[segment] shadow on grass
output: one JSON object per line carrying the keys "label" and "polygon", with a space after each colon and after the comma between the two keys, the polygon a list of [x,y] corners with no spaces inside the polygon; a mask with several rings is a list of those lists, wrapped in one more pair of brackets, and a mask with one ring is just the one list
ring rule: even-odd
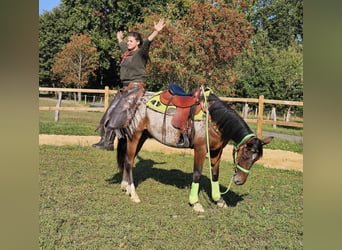
{"label": "shadow on grass", "polygon": [[[168,185],[174,186],[180,189],[184,189],[191,186],[192,178],[192,173],[187,173],[182,171],[178,169],[172,169],[168,170],[154,167],[157,165],[165,164],[167,162],[157,162],[150,159],[143,159],[138,155],[137,157],[138,161],[133,169],[133,173],[135,185],[136,189],[140,183],[142,183],[148,179],[151,178],[161,183]],[[234,207],[240,202],[244,200],[243,198],[247,194],[237,194],[233,191],[229,191],[221,196],[224,199],[228,206]],[[201,189],[206,193],[208,197],[211,197],[211,184],[210,179],[202,175],[200,182]],[[111,184],[116,184],[121,183],[122,178],[121,173],[115,173],[110,179],[106,179],[107,182]],[[227,187],[220,184],[220,190],[223,191],[227,189]]]}

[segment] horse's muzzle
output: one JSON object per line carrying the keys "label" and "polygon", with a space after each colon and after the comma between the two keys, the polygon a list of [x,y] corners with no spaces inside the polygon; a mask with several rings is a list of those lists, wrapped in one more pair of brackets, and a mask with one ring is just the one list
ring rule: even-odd
{"label": "horse's muzzle", "polygon": [[241,180],[241,176],[240,178],[239,176],[236,172],[234,175],[234,183],[237,185],[243,185],[245,182],[245,180]]}

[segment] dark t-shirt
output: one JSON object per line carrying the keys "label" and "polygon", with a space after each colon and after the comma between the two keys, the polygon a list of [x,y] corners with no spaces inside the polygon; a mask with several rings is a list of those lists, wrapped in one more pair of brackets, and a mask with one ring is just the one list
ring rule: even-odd
{"label": "dark t-shirt", "polygon": [[[141,47],[131,53],[126,57],[122,61],[120,65],[121,66],[120,71],[120,78],[124,86],[127,86],[131,82],[144,82],[146,78],[146,68],[148,55],[151,42],[147,38],[143,43]],[[120,42],[119,45],[123,54],[128,50],[126,42]]]}

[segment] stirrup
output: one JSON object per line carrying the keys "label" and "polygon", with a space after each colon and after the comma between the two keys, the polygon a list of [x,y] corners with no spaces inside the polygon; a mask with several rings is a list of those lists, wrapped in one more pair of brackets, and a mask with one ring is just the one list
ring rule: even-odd
{"label": "stirrup", "polygon": [[186,148],[190,146],[190,142],[188,136],[187,137],[186,133],[183,133],[182,132],[181,137],[178,143],[176,144],[178,148],[179,147]]}

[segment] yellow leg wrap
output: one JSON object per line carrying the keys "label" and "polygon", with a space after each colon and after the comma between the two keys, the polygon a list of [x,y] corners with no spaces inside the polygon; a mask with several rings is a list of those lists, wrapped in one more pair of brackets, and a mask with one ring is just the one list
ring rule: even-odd
{"label": "yellow leg wrap", "polygon": [[218,201],[221,197],[219,186],[219,182],[218,181],[214,182],[213,181],[211,182],[212,186],[212,198],[214,201]]}
{"label": "yellow leg wrap", "polygon": [[190,192],[189,199],[190,204],[196,204],[194,203],[198,202],[198,195],[199,187],[199,183],[194,183],[193,181]]}

